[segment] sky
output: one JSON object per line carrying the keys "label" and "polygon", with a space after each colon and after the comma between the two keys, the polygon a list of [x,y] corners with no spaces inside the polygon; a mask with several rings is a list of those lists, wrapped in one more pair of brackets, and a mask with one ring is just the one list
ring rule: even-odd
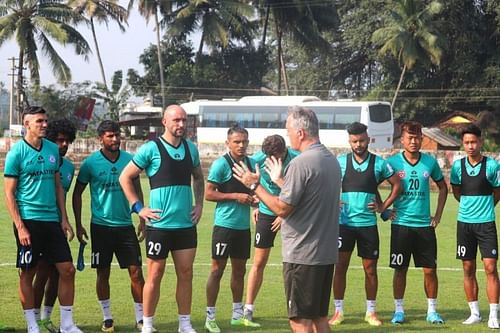
{"label": "sky", "polygon": [[[106,79],[109,85],[114,72],[121,69],[125,73],[130,67],[135,69],[143,75],[143,67],[139,62],[139,57],[143,50],[152,44],[156,44],[156,33],[154,29],[154,23],[152,19],[147,25],[144,18],[134,9],[129,18],[126,32],[122,33],[116,23],[110,22],[108,27],[104,25],[96,25],[97,38],[105,70]],[[60,47],[58,43],[53,43],[61,56],[71,69],[73,82],[81,82],[86,80],[95,81],[101,81],[100,69],[95,53],[91,30],[84,25],[80,25],[77,29],[85,37],[93,52],[89,57],[89,61],[85,62],[83,57],[76,55],[72,47]],[[7,59],[18,55],[19,50],[14,41],[9,41],[0,46],[0,80],[8,89],[10,85],[11,62]],[[40,75],[42,85],[56,84],[56,80],[52,74],[50,66],[41,52],[38,52],[41,70]],[[120,3],[126,7],[126,1],[121,0]],[[29,76],[28,71],[24,72]]]}

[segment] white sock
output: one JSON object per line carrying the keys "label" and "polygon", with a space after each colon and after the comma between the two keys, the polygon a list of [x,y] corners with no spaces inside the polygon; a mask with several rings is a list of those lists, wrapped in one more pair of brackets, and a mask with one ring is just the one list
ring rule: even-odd
{"label": "white sock", "polygon": [[33,310],[34,312],[35,318],[38,322],[41,319],[40,314],[40,308],[34,308]]}
{"label": "white sock", "polygon": [[154,317],[153,316],[149,317],[143,316],[143,332],[146,329],[152,329],[153,325],[153,321]]}
{"label": "white sock", "polygon": [[33,309],[25,309],[24,312],[25,319],[28,327],[38,327],[37,320],[35,314],[35,310]]}
{"label": "white sock", "polygon": [[62,306],[61,304],[60,309],[60,319],[61,317],[60,324],[61,330],[65,330],[69,329],[74,325],[72,311],[72,307],[74,306]]}
{"label": "white sock", "polygon": [[216,307],[208,307],[207,305],[206,309],[207,319],[210,320],[215,320],[216,312]]}
{"label": "white sock", "polygon": [[110,298],[105,300],[99,300],[99,301],[103,315],[103,318],[104,320],[113,319],[111,312]]}
{"label": "white sock", "polygon": [[375,313],[376,311],[376,300],[366,300],[366,312],[369,313]]}
{"label": "white sock", "polygon": [[335,311],[336,312],[344,312],[343,306],[344,304],[344,300],[342,299],[334,299]]}
{"label": "white sock", "polygon": [[394,299],[395,308],[395,312],[403,312],[404,314],[404,308],[403,303],[404,303],[403,299]]}
{"label": "white sock", "polygon": [[136,323],[137,323],[142,320],[143,320],[143,304],[141,303],[136,303],[134,302],[135,315],[136,319]]}
{"label": "white sock", "polygon": [[50,320],[52,311],[53,311],[53,306],[48,306],[44,305],[44,306],[41,313],[41,319],[44,320]]}
{"label": "white sock", "polygon": [[191,327],[191,318],[190,314],[184,315],[180,315],[179,313],[178,317],[179,323],[179,329],[189,327]]}
{"label": "white sock", "polygon": [[232,319],[235,320],[239,319],[243,317],[243,305],[240,301],[239,303],[233,303],[232,309],[233,307],[232,315]]}
{"label": "white sock", "polygon": [[498,304],[489,304],[490,311],[489,316],[490,319],[494,318],[497,319],[498,317]]}
{"label": "white sock", "polygon": [[254,310],[254,305],[252,304],[245,304],[244,308],[245,312],[247,310],[251,312],[255,311]]}
{"label": "white sock", "polygon": [[479,317],[480,317],[480,313],[478,301],[474,301],[472,302],[468,302],[469,307],[472,315]]}
{"label": "white sock", "polygon": [[428,308],[427,312],[428,314],[434,312],[436,312],[437,303],[437,299],[433,298],[429,298],[427,299],[428,303]]}

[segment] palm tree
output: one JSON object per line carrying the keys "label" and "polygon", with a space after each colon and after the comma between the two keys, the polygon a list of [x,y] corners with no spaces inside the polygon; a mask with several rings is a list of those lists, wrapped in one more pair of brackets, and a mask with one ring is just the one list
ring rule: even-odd
{"label": "palm tree", "polygon": [[37,52],[39,46],[48,60],[57,81],[65,85],[71,81],[71,70],[53,47],[53,40],[63,45],[69,44],[73,45],[77,54],[82,56],[88,61],[88,55],[91,51],[87,42],[81,34],[71,26],[84,19],[60,0],[2,0],[0,4],[0,45],[14,37],[19,47],[18,78],[18,109],[20,105],[20,98],[22,94],[23,66],[28,65],[32,82],[36,88],[40,84],[39,63]]}
{"label": "palm tree", "polygon": [[395,0],[395,6],[385,26],[375,31],[372,36],[372,40],[375,44],[380,45],[379,53],[382,55],[389,53],[393,55],[403,66],[400,77],[392,102],[392,108],[394,105],[406,71],[412,68],[418,60],[425,63],[430,61],[432,64],[439,65],[442,55],[442,49],[441,45],[445,42],[444,38],[440,35],[434,23],[434,17],[442,11],[443,5],[437,1],[433,1],[424,7],[424,2],[417,0]]}
{"label": "palm tree", "polygon": [[201,35],[200,42],[197,53],[197,60],[201,56],[204,45],[206,44],[212,47],[220,47],[224,48],[228,46],[231,39],[235,39],[250,44],[253,40],[256,24],[250,20],[255,13],[255,8],[246,1],[238,0],[227,1],[209,0],[190,0],[188,1],[177,1],[177,6],[173,12],[166,19],[169,24],[169,34],[173,36],[186,35],[197,31],[201,31]]}
{"label": "palm tree", "polygon": [[95,21],[108,25],[109,20],[115,20],[121,31],[124,32],[125,30],[123,23],[126,23],[128,15],[128,11],[123,7],[118,4],[118,0],[68,0],[68,5],[71,7],[77,12],[88,17],[88,21],[91,29],[95,47],[96,55],[99,63],[103,85],[107,89],[106,77],[102,60],[97,39],[94,22]]}
{"label": "palm tree", "polygon": [[284,35],[288,34],[300,44],[309,48],[325,51],[330,50],[330,44],[323,36],[322,32],[334,30],[339,26],[339,20],[335,5],[335,1],[308,2],[299,0],[267,0],[258,3],[265,9],[265,15],[263,35],[261,45],[264,46],[268,23],[270,13],[274,21],[277,46],[278,80],[278,89],[281,89],[281,78],[283,77],[286,94],[289,88],[283,56],[283,50],[282,43]]}
{"label": "palm tree", "polygon": [[[165,88],[163,71],[164,71],[162,58],[161,53],[160,23],[158,15],[159,13],[165,16],[170,13],[173,5],[176,1],[168,0],[138,0],[138,8],[141,15],[146,18],[147,23],[152,16],[154,20],[157,43],[157,53],[159,68],[160,79],[160,83],[162,99],[162,107],[166,106]],[[128,6],[129,13],[132,8],[135,0],[130,0]]]}

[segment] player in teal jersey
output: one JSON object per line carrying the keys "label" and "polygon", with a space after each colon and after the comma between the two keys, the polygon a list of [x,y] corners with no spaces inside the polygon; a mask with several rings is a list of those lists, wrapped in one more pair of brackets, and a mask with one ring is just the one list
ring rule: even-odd
{"label": "player in teal jersey", "polygon": [[252,193],[233,177],[232,168],[233,164],[244,161],[251,170],[254,162],[247,157],[248,137],[247,130],[235,124],[228,130],[226,144],[229,152],[219,158],[212,163],[207,180],[205,200],[217,202],[214,214],[214,227],[212,237],[212,263],[206,287],[207,303],[207,313],[205,328],[212,333],[221,332],[215,320],[216,310],[216,302],[222,277],[229,257],[231,258],[231,287],[233,302],[233,309],[231,325],[236,326],[245,326],[258,327],[259,325],[243,317],[243,306],[242,302],[244,287],[244,278],[246,270],[246,263],[250,255],[250,205],[257,204]]}
{"label": "player in teal jersey", "polygon": [[[248,275],[246,299],[244,310],[244,316],[248,321],[253,321],[254,303],[263,281],[264,272],[271,250],[274,245],[274,240],[282,220],[262,202],[259,202],[259,207],[254,211],[253,216],[254,222],[256,226],[254,246],[255,248],[253,264]],[[292,159],[297,156],[300,152],[286,147],[285,140],[279,135],[272,135],[264,139],[262,146],[262,150],[251,156],[251,158],[263,171],[265,168],[265,162],[267,158],[273,157],[282,161],[282,169],[286,168]],[[269,173],[263,172],[261,179],[261,184],[266,190],[274,195],[280,194],[280,184],[275,184],[271,179]]]}
{"label": "player in teal jersey", "polygon": [[[342,204],[339,233],[339,260],[335,268],[333,288],[335,311],[329,322],[332,326],[341,324],[344,319],[344,310],[343,305],[346,286],[346,276],[350,260],[355,244],[357,244],[358,254],[361,258],[365,274],[366,310],[365,320],[369,325],[376,326],[382,325],[382,321],[378,317],[376,311],[376,299],[378,287],[377,265],[379,254],[379,239],[375,212],[381,212],[390,207],[401,191],[400,180],[390,165],[380,157],[369,152],[368,147],[370,140],[367,133],[367,126],[358,122],[348,125],[349,143],[353,152],[338,157],[342,175],[342,189],[341,200]],[[384,202],[378,203],[377,197],[378,193],[378,185],[387,179],[391,186],[391,192]]]}
{"label": "player in teal jersey", "polygon": [[[438,282],[436,269],[437,265],[437,245],[435,233],[435,229],[440,222],[448,193],[448,189],[441,171],[436,159],[429,155],[420,152],[422,141],[421,123],[408,121],[401,125],[401,142],[405,150],[387,159],[400,178],[403,189],[403,193],[394,201],[394,210],[392,215],[391,236],[390,265],[394,269],[393,288],[395,307],[395,312],[391,322],[395,324],[400,324],[404,322],[404,312],[403,301],[406,285],[406,278],[411,255],[414,259],[415,266],[423,268],[424,276],[424,287],[428,302],[428,307],[426,320],[433,324],[444,324],[443,320],[436,310],[437,304]],[[430,213],[430,178],[436,183],[439,189],[438,201],[434,217]]]}
{"label": "player in teal jersey", "polygon": [[481,321],[478,302],[478,283],[476,277],[476,263],[477,250],[479,246],[486,276],[486,290],[490,309],[488,327],[492,329],[499,329],[498,316],[499,290],[499,280],[497,268],[498,250],[497,230],[495,223],[495,207],[500,199],[500,166],[494,159],[481,155],[482,144],[481,131],[476,125],[471,125],[462,130],[462,142],[467,156],[454,162],[451,170],[450,181],[455,199],[459,202],[459,207],[457,227],[457,259],[462,260],[464,273],[464,289],[471,313],[469,317],[462,323],[467,325],[477,323]]}
{"label": "player in teal jersey", "polygon": [[[41,257],[37,266],[37,270],[33,286],[35,299],[35,315],[39,325],[45,327],[50,333],[58,333],[58,329],[53,324],[51,320],[51,314],[57,297],[58,283],[59,276],[54,265],[50,265]],[[59,146],[60,166],[59,172],[62,186],[66,195],[69,190],[74,174],[75,169],[73,163],[64,157],[68,150],[70,144],[75,140],[76,134],[76,128],[72,122],[66,119],[62,119],[49,122],[47,130],[46,138]],[[40,309],[44,297],[44,305],[42,313]]]}
{"label": "player in teal jersey", "polygon": [[[119,177],[121,172],[132,159],[132,155],[120,149],[120,127],[117,122],[106,120],[99,124],[97,130],[101,148],[86,158],[81,164],[74,190],[72,200],[78,238],[80,242],[85,244],[88,237],[86,229],[82,225],[81,215],[82,207],[82,194],[88,185],[90,185],[91,207],[91,240],[92,244],[91,263],[92,268],[96,268],[96,291],[103,315],[103,321],[101,329],[104,332],[114,332],[114,320],[111,312],[109,279],[110,277],[112,256],[115,254],[122,269],[127,268],[131,283],[131,291],[134,302],[136,328],[142,326],[142,297],[144,282],[142,271],[142,263],[138,237],[142,241],[144,230],[144,221],[139,222],[136,236],[130,213],[128,202],[119,183]],[[139,176],[134,181],[134,187],[142,198]]]}
{"label": "player in teal jersey", "polygon": [[47,128],[47,116],[45,110],[40,107],[30,107],[23,113],[22,122],[26,132],[24,138],[13,146],[7,155],[5,165],[4,176],[6,203],[11,217],[14,223],[14,231],[18,247],[17,265],[20,269],[20,297],[28,327],[28,333],[39,333],[40,329],[36,320],[34,308],[34,300],[33,279],[36,272],[36,267],[41,254],[48,263],[55,264],[59,274],[58,296],[60,304],[61,321],[60,328],[60,333],[79,333],[83,332],[73,323],[74,279],[75,273],[70,250],[66,237],[71,240],[74,234],[68,219],[65,206],[64,191],[61,185],[59,170],[59,153],[57,145],[45,139]]}
{"label": "player in teal jersey", "polygon": [[[167,256],[171,252],[177,277],[176,298],[178,307],[179,333],[195,333],[191,323],[191,314],[193,266],[197,244],[197,233],[196,226],[201,217],[203,206],[204,180],[197,148],[193,143],[185,139],[187,120],[186,112],[179,105],[170,105],[164,111],[162,121],[165,130],[162,136],[144,144],[124,170],[120,178],[121,185],[134,212],[146,220],[146,248],[148,272],[143,294],[144,298],[144,322],[142,333],[151,333],[153,329],[153,319],[160,295],[160,284],[164,273]],[[139,176],[144,169],[149,179],[151,189],[149,207],[144,205],[134,189],[133,180]],[[191,190],[191,179],[193,179],[193,191]],[[195,201],[193,207],[193,192]]]}

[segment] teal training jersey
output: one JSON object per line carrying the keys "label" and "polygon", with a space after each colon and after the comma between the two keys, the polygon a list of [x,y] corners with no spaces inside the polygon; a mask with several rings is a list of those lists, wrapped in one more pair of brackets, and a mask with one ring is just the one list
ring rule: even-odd
{"label": "teal training jersey", "polygon": [[7,154],[5,162],[4,177],[12,177],[17,178],[16,200],[20,215],[23,220],[34,220],[48,222],[59,222],[59,210],[57,205],[56,194],[55,175],[59,176],[58,172],[60,163],[59,160],[59,152],[57,144],[43,138],[40,149],[36,149],[30,145],[23,139],[14,144],[11,149]]}
{"label": "teal training jersey", "polygon": [[63,188],[66,195],[70,188],[74,176],[75,168],[72,162],[65,158],[61,158],[62,163],[59,170],[61,182]]}
{"label": "teal training jersey", "polygon": [[[188,228],[193,226],[191,217],[191,213],[193,206],[193,196],[191,186],[179,185],[164,186],[150,190],[149,207],[155,209],[160,209],[160,220],[150,221],[148,225],[162,229],[173,229]],[[151,177],[156,174],[160,167],[161,163],[161,156],[158,147],[154,141],[149,141],[140,147],[139,151],[134,156],[133,161],[136,166],[145,171],[147,176]],[[164,140],[160,140],[171,158],[175,160],[183,160],[185,156],[185,149],[182,143],[177,147],[172,146]],[[191,141],[186,140],[192,160],[193,167],[199,167],[200,163],[198,149]]]}
{"label": "teal training jersey", "polygon": [[390,157],[388,161],[400,178],[403,190],[399,197],[395,200],[394,205],[396,212],[396,219],[391,223],[411,227],[425,227],[429,226],[431,221],[430,208],[430,178],[437,182],[444,179],[442,172],[435,158],[425,153],[420,153],[420,159],[413,165],[409,163],[401,152]]}
{"label": "teal training jersey", "polygon": [[[242,204],[234,200],[228,200],[226,201],[221,201],[217,202],[214,214],[214,225],[237,230],[246,230],[250,228],[250,205]],[[207,181],[216,184],[221,184],[229,181],[233,175],[232,166],[230,166],[226,159],[222,156],[215,160],[211,165],[208,176]],[[250,158],[250,165],[254,166],[255,162]]]}
{"label": "teal training jersey", "polygon": [[[280,191],[280,187],[273,183],[268,173],[264,170],[265,162],[267,155],[261,151],[260,151],[251,156],[251,158],[254,162],[259,165],[261,176],[260,183],[267,191],[273,195],[279,195]],[[284,161],[282,161],[283,170],[286,168],[292,159],[300,154],[300,152],[293,149],[287,148],[287,155]],[[277,215],[269,209],[261,200],[259,203],[259,211],[262,213],[273,216]]]}
{"label": "teal training jersey", "polygon": [[[375,194],[364,192],[343,192],[341,195],[341,200],[343,204],[341,209],[342,215],[341,224],[342,224],[352,227],[364,227],[376,225],[377,221],[375,213],[368,208],[368,204],[375,201]],[[365,172],[369,165],[370,159],[375,158],[374,167],[375,181],[378,184],[394,175],[394,171],[390,164],[382,158],[376,155],[370,153],[364,161],[358,164],[353,153],[352,156],[352,164],[355,171],[361,173]],[[340,155],[338,159],[341,169],[342,181],[346,175],[347,161],[347,155]]]}
{"label": "teal training jersey", "polygon": [[[494,195],[461,195],[459,204],[458,221],[466,223],[479,223],[494,222],[496,217],[495,216]],[[487,157],[486,160],[486,178],[493,188],[497,188],[500,187],[500,164],[491,158]],[[460,159],[453,162],[450,174],[450,184],[461,187],[462,181],[462,172],[461,161]],[[482,163],[472,166],[466,157],[465,159],[466,173],[471,177],[478,176],[482,165]]]}
{"label": "teal training jersey", "polygon": [[119,177],[122,171],[132,158],[132,155],[124,151],[119,150],[119,156],[116,161],[112,162],[99,150],[89,156],[82,162],[78,176],[76,181],[82,184],[89,184],[90,188],[91,202],[91,223],[104,226],[115,227],[127,226],[132,225],[132,221],[128,201],[125,196],[119,182]]}

